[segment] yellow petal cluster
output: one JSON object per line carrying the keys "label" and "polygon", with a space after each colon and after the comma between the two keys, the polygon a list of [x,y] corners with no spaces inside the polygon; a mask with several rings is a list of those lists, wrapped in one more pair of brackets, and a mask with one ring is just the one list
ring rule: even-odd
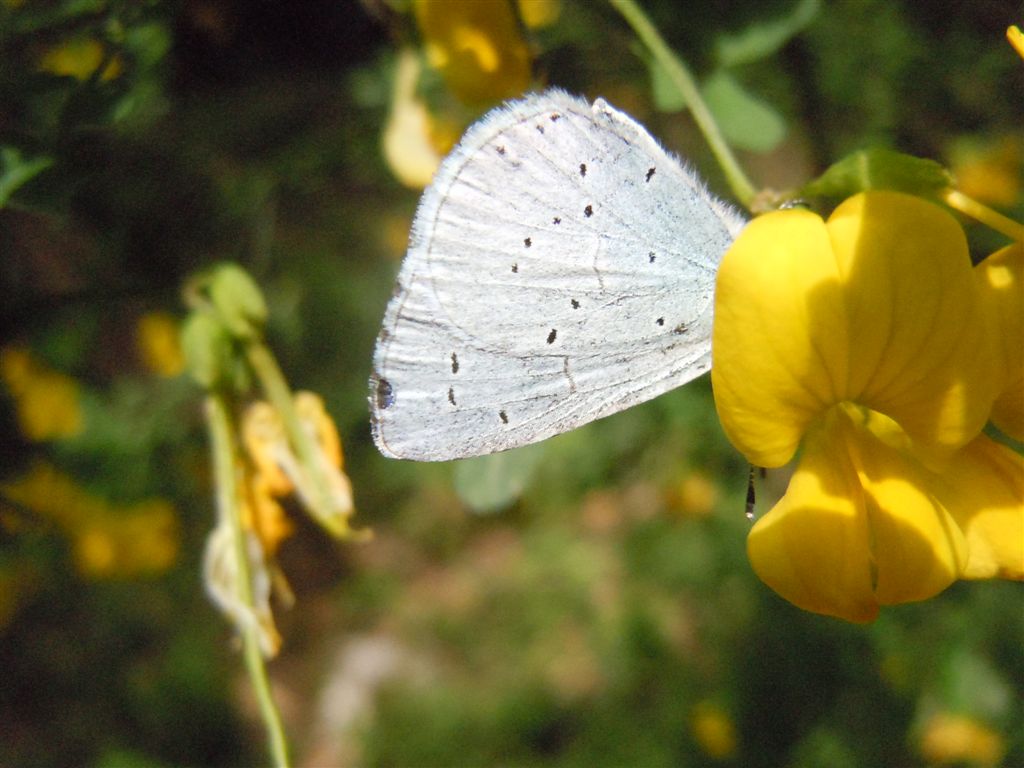
{"label": "yellow petal cluster", "polygon": [[1012,353],[1000,352],[995,341],[1023,312],[1019,292],[1001,295],[1004,307],[986,293],[985,281],[999,283],[1005,256],[991,263],[986,272],[973,272],[964,235],[956,221],[936,205],[894,192],[868,192],[846,200],[827,221],[808,211],[788,210],[767,214],[748,225],[722,261],[716,292],[712,379],[718,412],[730,441],[756,466],[778,467],[801,453],[786,494],[751,530],[747,553],[759,577],[788,600],[805,609],[857,621],[873,620],[880,606],[929,598],[960,577],[1024,576],[1024,466],[1017,455],[979,435],[990,416],[994,400],[1011,386]]}

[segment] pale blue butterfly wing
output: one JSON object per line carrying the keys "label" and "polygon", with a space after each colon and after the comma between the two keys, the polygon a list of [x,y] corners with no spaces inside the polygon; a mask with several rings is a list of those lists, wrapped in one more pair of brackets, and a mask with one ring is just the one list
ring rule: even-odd
{"label": "pale blue butterfly wing", "polygon": [[714,278],[720,259],[744,223],[739,215],[709,194],[699,179],[665,151],[639,124],[599,99],[592,105],[559,91],[547,91],[494,110],[470,128],[456,149],[446,158],[419,205],[408,250],[376,345],[370,397],[374,441],[385,456],[423,460],[446,460],[490,453],[532,443],[643,402],[689,381],[709,369]]}

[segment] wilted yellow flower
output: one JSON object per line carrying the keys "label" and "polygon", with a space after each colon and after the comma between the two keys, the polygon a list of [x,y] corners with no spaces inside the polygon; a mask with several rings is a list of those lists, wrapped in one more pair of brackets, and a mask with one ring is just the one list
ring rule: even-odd
{"label": "wilted yellow flower", "polygon": [[981,768],[999,765],[1006,750],[1004,739],[990,727],[967,716],[948,713],[938,713],[929,718],[923,729],[920,740],[920,753],[932,765],[964,764]]}
{"label": "wilted yellow flower", "polygon": [[710,701],[704,701],[695,706],[691,714],[691,729],[695,739],[703,752],[713,759],[720,760],[728,758],[735,754],[737,739],[734,725],[730,717],[722,708]]}
{"label": "wilted yellow flower", "polygon": [[179,327],[177,321],[167,313],[159,312],[152,312],[143,315],[139,318],[136,331],[136,340],[138,353],[142,362],[148,370],[159,376],[170,378],[179,375],[184,367],[184,357],[181,349]]}
{"label": "wilted yellow flower", "polygon": [[[1015,506],[1007,501],[1024,480],[1024,465],[974,445],[1003,381],[993,341],[991,315],[972,272],[964,235],[956,221],[939,206],[894,192],[868,192],[845,201],[826,222],[808,211],[787,209],[751,221],[723,259],[716,288],[712,380],[718,412],[728,437],[754,466],[781,467],[802,447],[799,463],[784,497],[751,529],[747,552],[759,577],[788,600],[805,609],[856,621],[872,621],[881,605],[927,599],[967,574],[1024,576],[1024,563],[997,540],[1019,536],[1024,519],[1024,498]],[[971,493],[984,485],[987,494]]]}
{"label": "wilted yellow flower", "polygon": [[[39,61],[39,69],[59,76],[69,76],[81,81],[88,80],[103,63],[106,52],[105,46],[98,40],[91,38],[75,38],[61,43],[46,50]],[[105,82],[119,77],[124,67],[120,56],[114,55],[108,61],[100,77]]]}
{"label": "wilted yellow flower", "polygon": [[414,11],[424,42],[428,62],[441,73],[452,92],[463,102],[473,105],[486,105],[519,95],[529,86],[531,75],[531,57],[512,8],[507,0],[484,2],[477,0],[414,0]]}
{"label": "wilted yellow flower", "polygon": [[0,376],[14,399],[20,429],[29,440],[38,441],[71,437],[79,433],[83,425],[77,382],[70,377],[47,368],[33,359],[28,351],[22,348],[12,346],[0,349]]}

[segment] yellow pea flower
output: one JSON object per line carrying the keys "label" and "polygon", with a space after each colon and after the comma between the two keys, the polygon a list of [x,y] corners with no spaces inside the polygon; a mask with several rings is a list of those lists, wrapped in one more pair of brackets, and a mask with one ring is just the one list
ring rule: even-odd
{"label": "yellow pea flower", "polygon": [[476,0],[414,0],[415,17],[423,38],[428,62],[441,73],[452,92],[466,104],[485,105],[519,95],[528,87],[531,79],[531,57],[509,0],[482,2]]}
{"label": "yellow pea flower", "polygon": [[[1014,553],[990,545],[990,538],[1019,534],[1024,508],[1010,503],[1017,475],[1024,471],[1006,457],[968,446],[980,434],[1002,382],[989,309],[972,271],[964,234],[955,220],[938,206],[898,192],[867,192],[846,200],[827,221],[808,211],[786,210],[762,216],[749,224],[723,259],[716,288],[712,380],[718,413],[728,437],[753,465],[779,467],[803,449],[785,496],[751,529],[747,554],[762,581],[801,608],[854,621],[871,621],[882,605],[927,599],[958,578],[977,572],[1015,573]],[[1009,477],[988,500],[964,491],[1001,474]]]}

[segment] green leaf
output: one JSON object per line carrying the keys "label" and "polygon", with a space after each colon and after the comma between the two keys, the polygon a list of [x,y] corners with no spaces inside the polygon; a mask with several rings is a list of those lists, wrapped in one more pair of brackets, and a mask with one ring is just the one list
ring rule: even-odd
{"label": "green leaf", "polygon": [[716,40],[715,50],[717,62],[723,66],[732,66],[748,63],[762,59],[774,53],[810,23],[819,12],[821,5],[820,0],[796,0],[788,14],[780,17],[752,23],[739,32],[731,34],[720,34]]}
{"label": "green leaf", "polygon": [[831,166],[821,175],[803,187],[801,194],[809,197],[818,196],[844,198],[865,190],[891,190],[932,198],[953,185],[953,178],[949,171],[937,162],[885,149],[876,148],[855,152],[843,158]]}
{"label": "green leaf", "polygon": [[726,70],[718,69],[702,83],[701,93],[728,143],[737,148],[761,153],[770,151],[785,137],[787,130],[785,121],[769,104],[751,94]]}
{"label": "green leaf", "polygon": [[455,463],[454,486],[460,498],[476,513],[493,513],[508,507],[517,500],[529,483],[546,452],[545,443],[539,443],[504,452],[462,460]]}
{"label": "green leaf", "polygon": [[688,105],[679,90],[657,58],[650,54],[647,48],[637,42],[632,46],[632,50],[647,66],[650,79],[652,98],[653,104],[658,111],[668,113],[680,112],[687,109]]}
{"label": "green leaf", "polygon": [[0,208],[5,207],[16,190],[54,164],[54,159],[47,156],[42,156],[29,159],[23,157],[18,149],[10,146],[1,146],[0,151]]}

